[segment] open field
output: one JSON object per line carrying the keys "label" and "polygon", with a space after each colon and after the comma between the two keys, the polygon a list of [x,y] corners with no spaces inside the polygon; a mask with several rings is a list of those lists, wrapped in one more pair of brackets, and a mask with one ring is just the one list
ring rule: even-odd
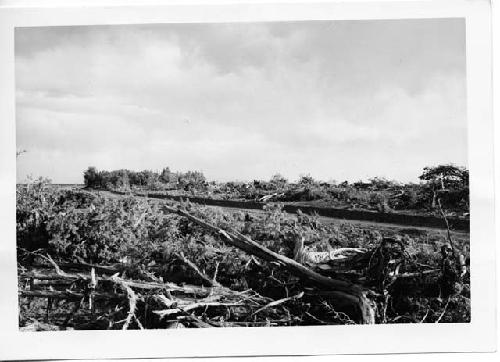
{"label": "open field", "polygon": [[20,325],[23,330],[175,328],[189,327],[286,326],[363,323],[465,322],[470,321],[470,302],[468,274],[469,234],[443,229],[348,221],[311,215],[285,213],[279,203],[267,205],[264,210],[243,210],[228,208],[83,190],[76,187],[51,187],[43,183],[35,183],[28,186],[18,186],[17,201]]}

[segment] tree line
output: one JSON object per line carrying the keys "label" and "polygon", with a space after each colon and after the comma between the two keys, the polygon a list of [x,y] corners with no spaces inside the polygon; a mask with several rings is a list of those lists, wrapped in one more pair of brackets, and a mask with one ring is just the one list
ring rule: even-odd
{"label": "tree line", "polygon": [[177,172],[173,172],[167,167],[160,172],[150,171],[152,170],[135,171],[124,169],[110,171],[102,170],[100,171],[91,166],[84,173],[84,183],[86,187],[98,189],[129,189],[134,186],[152,190],[169,188],[186,188],[199,187],[206,184],[206,179],[202,172],[198,171]]}
{"label": "tree line", "polygon": [[364,200],[364,202],[380,203],[381,198],[392,207],[406,209],[413,209],[427,208],[436,209],[438,201],[450,209],[469,210],[469,173],[468,169],[450,164],[444,164],[439,166],[425,167],[419,177],[420,182],[404,184],[380,177],[375,177],[365,182],[360,181],[351,183],[347,181],[339,183],[333,181],[329,182],[318,181],[309,175],[303,175],[294,183],[290,182],[280,174],[273,175],[268,181],[256,180],[252,182],[208,182],[202,171],[172,172],[169,167],[163,168],[161,172],[157,172],[149,170],[133,171],[125,169],[110,171],[103,170],[99,171],[94,167],[89,167],[84,173],[84,182],[86,187],[97,189],[120,190],[129,190],[133,188],[156,191],[173,190],[183,190],[197,192],[205,192],[213,189],[230,194],[234,194],[253,199],[268,194],[278,192],[284,193],[281,201],[305,201],[331,198],[348,201]]}

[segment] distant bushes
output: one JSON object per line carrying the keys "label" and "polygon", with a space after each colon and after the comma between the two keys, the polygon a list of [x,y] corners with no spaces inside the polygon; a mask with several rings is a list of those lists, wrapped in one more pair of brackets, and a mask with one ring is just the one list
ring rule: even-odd
{"label": "distant bushes", "polygon": [[85,185],[90,188],[126,191],[133,189],[152,191],[176,191],[187,195],[223,199],[264,200],[268,202],[310,202],[319,201],[324,205],[367,209],[382,212],[390,212],[396,210],[418,210],[426,212],[438,212],[438,200],[444,209],[454,212],[465,213],[469,212],[469,174],[467,169],[452,165],[439,165],[424,168],[419,183],[409,183],[405,184],[379,177],[370,178],[367,182],[361,181],[350,183],[346,181],[340,183],[319,181],[308,175],[302,175],[296,182],[290,182],[282,175],[276,174],[268,180],[256,180],[249,182],[239,182],[233,181],[225,182],[207,181],[203,173],[199,171],[173,172],[167,167],[160,172],[146,170],[137,172],[128,170],[99,171],[94,167],[89,167],[84,173]]}
{"label": "distant bushes", "polygon": [[137,172],[125,169],[110,171],[99,171],[94,167],[89,167],[84,173],[84,183],[86,187],[97,189],[124,190],[129,190],[134,187],[157,191],[171,189],[182,189],[186,190],[206,188],[207,184],[205,177],[201,171],[187,171],[186,173],[178,172],[171,172],[168,167],[163,169],[161,173],[147,170]]}

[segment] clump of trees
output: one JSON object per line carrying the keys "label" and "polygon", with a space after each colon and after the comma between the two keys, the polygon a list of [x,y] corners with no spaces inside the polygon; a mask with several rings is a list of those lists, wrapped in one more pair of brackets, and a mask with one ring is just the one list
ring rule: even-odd
{"label": "clump of trees", "polygon": [[98,171],[95,167],[91,166],[84,173],[84,185],[89,188],[100,189],[129,190],[134,187],[151,190],[180,189],[188,190],[202,188],[207,185],[205,176],[201,171],[173,172],[167,167],[160,172],[148,170],[138,171],[138,172],[125,169],[110,171]]}

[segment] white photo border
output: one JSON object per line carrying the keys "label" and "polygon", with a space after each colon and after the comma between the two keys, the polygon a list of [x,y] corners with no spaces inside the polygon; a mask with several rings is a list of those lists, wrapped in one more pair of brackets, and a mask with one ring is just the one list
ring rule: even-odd
{"label": "white photo border", "polygon": [[[20,7],[0,7],[0,253],[0,359],[137,358],[219,356],[300,355],[390,353],[457,352],[492,351],[496,349],[496,314],[493,133],[491,75],[491,42],[490,3],[486,0],[454,0],[422,1],[396,1],[342,2],[338,1],[270,3],[260,1],[252,4],[206,1],[202,4],[163,1],[161,6],[156,0],[147,5],[105,6],[110,4],[127,3],[123,1],[106,1],[105,5],[75,6],[34,7],[27,5]],[[246,328],[194,329],[131,331],[88,331],[20,332],[18,325],[18,298],[15,225],[16,145],[14,49],[14,27],[122,24],[279,21],[308,20],[417,19],[416,18],[464,18],[466,23],[468,152],[470,174],[471,236],[471,295],[472,315],[470,323],[448,324],[419,324]]]}

